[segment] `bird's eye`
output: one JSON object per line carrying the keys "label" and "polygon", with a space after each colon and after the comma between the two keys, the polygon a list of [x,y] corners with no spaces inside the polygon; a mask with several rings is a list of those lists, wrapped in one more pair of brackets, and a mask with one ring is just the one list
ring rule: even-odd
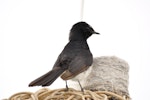
{"label": "bird's eye", "polygon": [[86,27],[86,31],[93,32],[94,31],[92,27]]}

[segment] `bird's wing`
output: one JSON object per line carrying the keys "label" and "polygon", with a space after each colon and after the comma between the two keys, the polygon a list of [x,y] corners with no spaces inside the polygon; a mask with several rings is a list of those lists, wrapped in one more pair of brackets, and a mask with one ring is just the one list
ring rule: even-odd
{"label": "bird's wing", "polygon": [[88,69],[89,67],[89,65],[90,67],[93,61],[93,58],[91,53],[84,51],[86,52],[83,52],[75,57],[69,65],[68,71],[67,69],[62,75],[61,78],[65,80],[66,80],[70,79],[74,77],[80,73]]}

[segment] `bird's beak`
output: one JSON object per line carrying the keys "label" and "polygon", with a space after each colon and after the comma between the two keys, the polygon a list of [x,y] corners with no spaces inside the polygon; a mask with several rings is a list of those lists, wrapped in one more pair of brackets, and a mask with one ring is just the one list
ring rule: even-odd
{"label": "bird's beak", "polygon": [[101,33],[95,32],[92,33],[95,34],[99,34]]}

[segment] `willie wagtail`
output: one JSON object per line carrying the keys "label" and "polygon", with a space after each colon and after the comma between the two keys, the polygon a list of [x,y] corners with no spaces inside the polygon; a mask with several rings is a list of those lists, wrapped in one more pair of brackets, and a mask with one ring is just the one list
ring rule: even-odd
{"label": "willie wagtail", "polygon": [[48,86],[52,84],[60,75],[63,80],[68,80],[73,78],[79,74],[83,72],[89,68],[93,62],[93,57],[91,52],[90,51],[89,47],[87,43],[87,39],[93,34],[100,34],[96,32],[95,32],[93,28],[88,24],[85,22],[79,22],[75,24],[74,24],[70,31],[69,40],[68,44],[66,45],[58,57],[52,69],[53,70],[51,70],[42,76],[36,79],[29,84],[29,86]]}

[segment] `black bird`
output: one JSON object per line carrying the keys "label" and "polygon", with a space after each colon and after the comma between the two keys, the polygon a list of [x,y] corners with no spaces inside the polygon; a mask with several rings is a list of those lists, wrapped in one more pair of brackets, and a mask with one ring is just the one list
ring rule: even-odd
{"label": "black bird", "polygon": [[96,32],[95,32],[93,28],[88,24],[85,22],[79,22],[75,24],[74,24],[70,31],[69,39],[69,43],[65,46],[63,50],[58,57],[51,71],[48,72],[42,76],[33,81],[28,85],[31,86],[47,86],[51,85],[61,74],[61,78],[64,80],[68,80],[73,78],[77,75],[83,72],[89,68],[93,62],[93,57],[91,52],[90,51],[89,47],[87,43],[87,39],[93,34],[100,34]]}

